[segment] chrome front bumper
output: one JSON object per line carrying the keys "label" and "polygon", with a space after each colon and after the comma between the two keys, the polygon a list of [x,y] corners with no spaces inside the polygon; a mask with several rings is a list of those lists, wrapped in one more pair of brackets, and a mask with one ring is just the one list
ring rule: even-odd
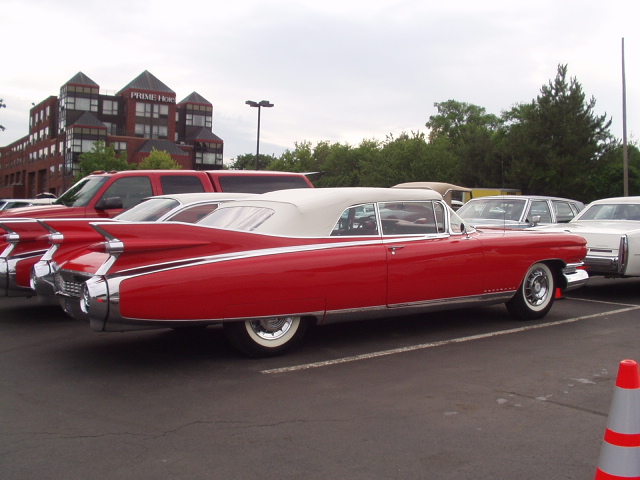
{"label": "chrome front bumper", "polygon": [[579,288],[583,286],[587,283],[589,279],[589,275],[587,271],[581,268],[583,264],[570,264],[565,267],[562,272],[566,285],[564,288],[565,291],[573,290]]}

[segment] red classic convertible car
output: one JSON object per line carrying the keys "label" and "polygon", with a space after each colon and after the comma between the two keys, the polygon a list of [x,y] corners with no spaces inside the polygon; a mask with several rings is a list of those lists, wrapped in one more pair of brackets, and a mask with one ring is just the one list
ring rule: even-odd
{"label": "red classic convertible car", "polygon": [[[103,239],[89,224],[93,221],[105,221],[105,219],[90,219],[84,218],[40,220],[21,218],[0,218],[0,297],[33,296],[36,292],[42,296],[54,295],[52,272],[55,268],[54,254],[63,255]],[[174,221],[193,223],[214,210],[220,203],[252,196],[252,194],[236,193],[209,192],[166,195],[151,197],[108,221],[127,221],[131,222]],[[36,275],[31,274],[35,267]]]}
{"label": "red classic convertible car", "polygon": [[504,303],[513,316],[525,319],[541,318],[551,309],[557,288],[570,289],[584,285],[588,277],[579,267],[587,252],[584,238],[566,233],[543,234],[517,231],[481,233],[468,226],[446,205],[438,193],[427,190],[363,188],[281,190],[224,204],[197,224],[98,222],[92,226],[107,239],[61,262],[56,277],[60,295],[71,297],[81,295],[80,304],[94,331],[121,331],[152,328],[173,328],[222,324],[231,343],[250,356],[278,355],[298,343],[308,325],[415,313],[439,309]]}

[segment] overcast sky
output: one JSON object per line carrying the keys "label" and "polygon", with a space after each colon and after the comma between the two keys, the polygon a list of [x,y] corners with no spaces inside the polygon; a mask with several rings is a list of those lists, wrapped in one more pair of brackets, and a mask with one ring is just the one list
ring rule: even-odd
{"label": "overcast sky", "polygon": [[622,37],[625,41],[627,92],[627,133],[633,141],[640,135],[640,2],[636,0],[481,0],[277,0],[108,0],[0,0],[2,61],[0,69],[0,96],[8,107],[0,110],[0,123],[7,128],[0,135],[1,146],[27,135],[30,106],[60,92],[58,88],[80,71],[100,85],[101,93],[114,94],[146,69],[176,92],[178,102],[195,90],[214,105],[213,132],[225,141],[225,162],[256,149],[257,109],[245,105],[245,100],[269,100],[276,106],[262,110],[260,153],[277,155],[303,141],[341,142],[357,146],[363,139],[379,139],[405,132],[426,132],[425,122],[437,112],[434,103],[451,99],[477,105],[496,115],[518,103],[529,102],[539,94],[541,87],[555,77],[558,64],[567,64],[569,76],[577,78],[587,96],[596,98],[596,114],[612,117],[612,133],[622,140]]}

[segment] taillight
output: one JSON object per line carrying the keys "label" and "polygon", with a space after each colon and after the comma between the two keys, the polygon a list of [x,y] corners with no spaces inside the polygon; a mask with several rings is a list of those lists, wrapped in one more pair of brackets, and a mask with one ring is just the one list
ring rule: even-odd
{"label": "taillight", "polygon": [[623,235],[621,238],[619,247],[618,258],[619,259],[618,272],[620,274],[624,274],[627,265],[628,259],[628,239],[627,235]]}
{"label": "taillight", "polygon": [[122,241],[116,240],[109,240],[109,241],[92,244],[88,248],[93,251],[101,253],[116,254],[124,252],[124,245]]}
{"label": "taillight", "polygon": [[54,244],[54,245],[63,243],[64,237],[62,234],[58,233],[53,233],[46,235],[47,241],[52,244]]}

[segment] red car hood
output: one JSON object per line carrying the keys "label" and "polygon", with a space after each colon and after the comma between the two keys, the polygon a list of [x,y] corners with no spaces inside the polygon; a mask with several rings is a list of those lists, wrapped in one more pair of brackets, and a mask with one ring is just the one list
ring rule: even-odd
{"label": "red car hood", "polygon": [[44,206],[21,207],[22,208],[11,209],[0,213],[0,218],[46,218],[61,217],[84,216],[85,207],[69,207],[62,205],[42,205]]}

